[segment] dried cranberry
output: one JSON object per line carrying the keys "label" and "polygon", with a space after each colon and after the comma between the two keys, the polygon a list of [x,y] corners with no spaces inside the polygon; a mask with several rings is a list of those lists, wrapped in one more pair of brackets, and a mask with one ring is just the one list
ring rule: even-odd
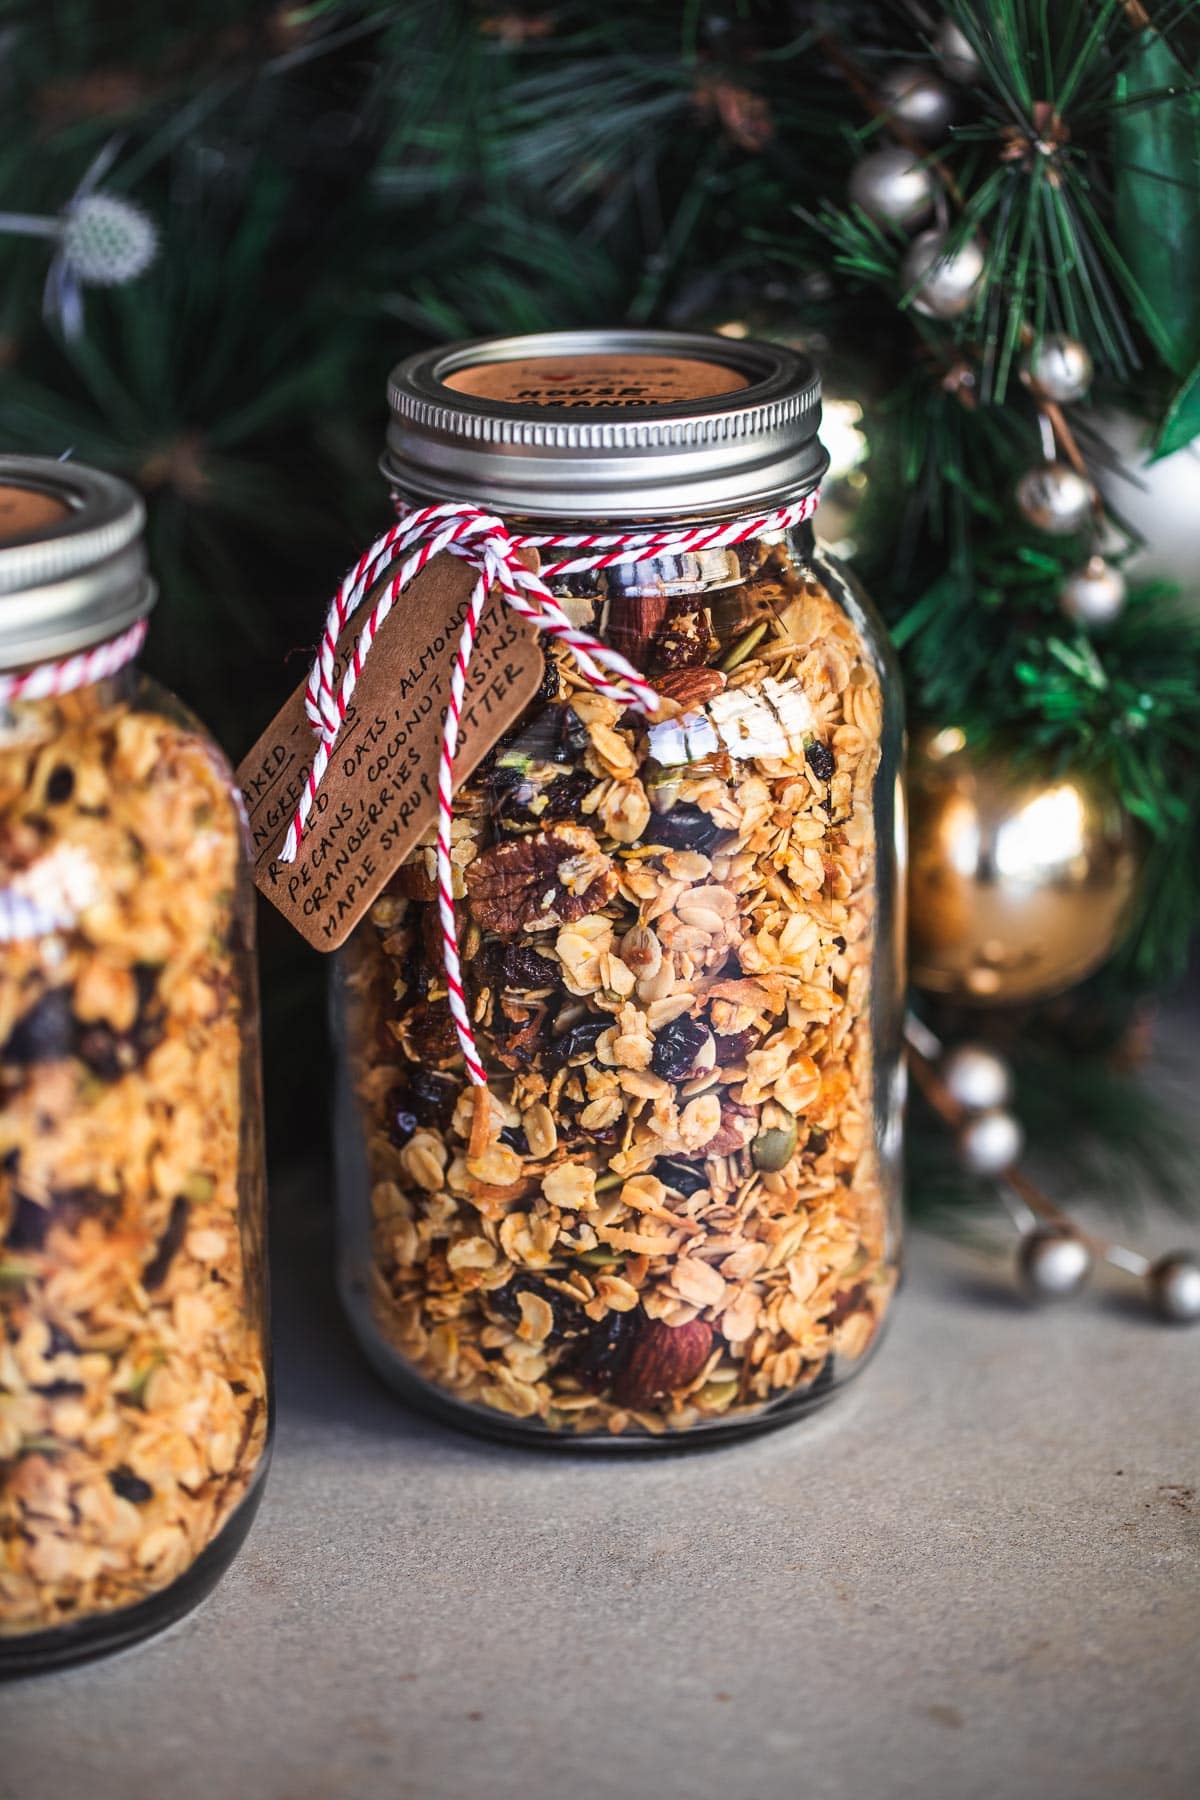
{"label": "dried cranberry", "polygon": [[656,1035],[651,1064],[653,1072],[664,1079],[676,1082],[682,1081],[690,1074],[698,1054],[708,1037],[707,1028],[700,1022],[684,1015],[669,1023]]}
{"label": "dried cranberry", "polygon": [[835,761],[832,751],[824,744],[815,741],[807,746],[805,754],[809,766],[819,781],[828,781],[834,773]]}
{"label": "dried cranberry", "polygon": [[719,834],[719,828],[709,815],[693,804],[682,801],[667,813],[656,816],[646,835],[649,840],[679,849],[687,849],[704,852],[712,845]]}

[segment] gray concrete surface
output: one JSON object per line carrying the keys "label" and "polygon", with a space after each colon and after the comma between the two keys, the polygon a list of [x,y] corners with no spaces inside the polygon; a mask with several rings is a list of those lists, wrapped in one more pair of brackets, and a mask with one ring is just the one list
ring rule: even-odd
{"label": "gray concrete surface", "polygon": [[722,1451],[624,1462],[506,1451],[409,1416],[360,1361],[332,1299],[327,1219],[316,1180],[276,1195],[279,1430],[264,1508],[239,1562],[205,1606],[164,1636],[112,1660],[0,1690],[0,1795],[6,1800],[559,1800],[869,1800],[1097,1800],[1136,1791],[1141,1800],[1194,1796],[1200,1752],[1197,1634],[1200,1617],[1200,1332],[1168,1331],[1114,1292],[1035,1316],[1016,1301],[1004,1267],[918,1237],[890,1339],[857,1387],[807,1425]]}

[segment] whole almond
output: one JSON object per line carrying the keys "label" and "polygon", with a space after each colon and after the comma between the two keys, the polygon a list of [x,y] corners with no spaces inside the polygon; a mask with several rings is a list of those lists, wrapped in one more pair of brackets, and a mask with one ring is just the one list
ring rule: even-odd
{"label": "whole almond", "polygon": [[699,1375],[711,1351],[713,1336],[712,1328],[703,1320],[698,1319],[673,1327],[660,1320],[646,1320],[641,1326],[631,1352],[613,1385],[613,1398],[619,1406],[636,1409],[650,1405],[655,1399],[683,1388]]}

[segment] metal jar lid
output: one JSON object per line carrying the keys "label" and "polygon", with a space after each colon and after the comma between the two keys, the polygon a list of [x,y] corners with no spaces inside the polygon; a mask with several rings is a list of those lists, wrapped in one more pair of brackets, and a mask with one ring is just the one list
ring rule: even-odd
{"label": "metal jar lid", "polygon": [[553,332],[477,340],[416,354],[395,367],[388,384],[391,417],[382,467],[389,482],[405,496],[423,500],[465,499],[514,517],[617,521],[729,516],[783,504],[817,484],[829,460],[818,439],[821,380],[809,359],[781,345],[702,334],[644,330]]}
{"label": "metal jar lid", "polygon": [[30,456],[0,455],[0,668],[13,669],[68,655],[119,634],[151,611],[156,589],[148,575],[142,535],[146,511],[138,494],[124,481],[81,465]]}

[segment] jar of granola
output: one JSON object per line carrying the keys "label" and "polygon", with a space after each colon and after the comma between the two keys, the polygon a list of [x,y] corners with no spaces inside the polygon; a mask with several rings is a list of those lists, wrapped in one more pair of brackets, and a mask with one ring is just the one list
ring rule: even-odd
{"label": "jar of granola", "polygon": [[125,1644],[175,1619],[211,1587],[233,1558],[257,1508],[269,1443],[259,1057],[251,898],[240,804],[225,760],[194,718],[137,671],[135,659],[154,597],[142,547],[143,505],[123,482],[74,464],[3,455],[0,467],[0,1671],[34,1669]]}
{"label": "jar of granola", "polygon": [[[456,791],[449,857],[459,957],[446,963],[432,827],[357,926],[340,958],[342,1287],[353,1323],[371,1358],[403,1392],[459,1422],[528,1440],[629,1445],[724,1438],[791,1420],[824,1401],[862,1364],[878,1336],[897,1278],[900,1131],[902,712],[891,653],[871,605],[815,542],[810,518],[822,469],[818,376],[806,360],[779,346],[673,333],[606,331],[484,341],[414,357],[393,372],[386,475],[405,520],[482,509],[529,560],[582,640],[617,650],[663,702],[641,714],[595,686],[566,630],[543,629],[538,696]],[[486,1089],[472,1085],[450,994],[457,966]]]}

